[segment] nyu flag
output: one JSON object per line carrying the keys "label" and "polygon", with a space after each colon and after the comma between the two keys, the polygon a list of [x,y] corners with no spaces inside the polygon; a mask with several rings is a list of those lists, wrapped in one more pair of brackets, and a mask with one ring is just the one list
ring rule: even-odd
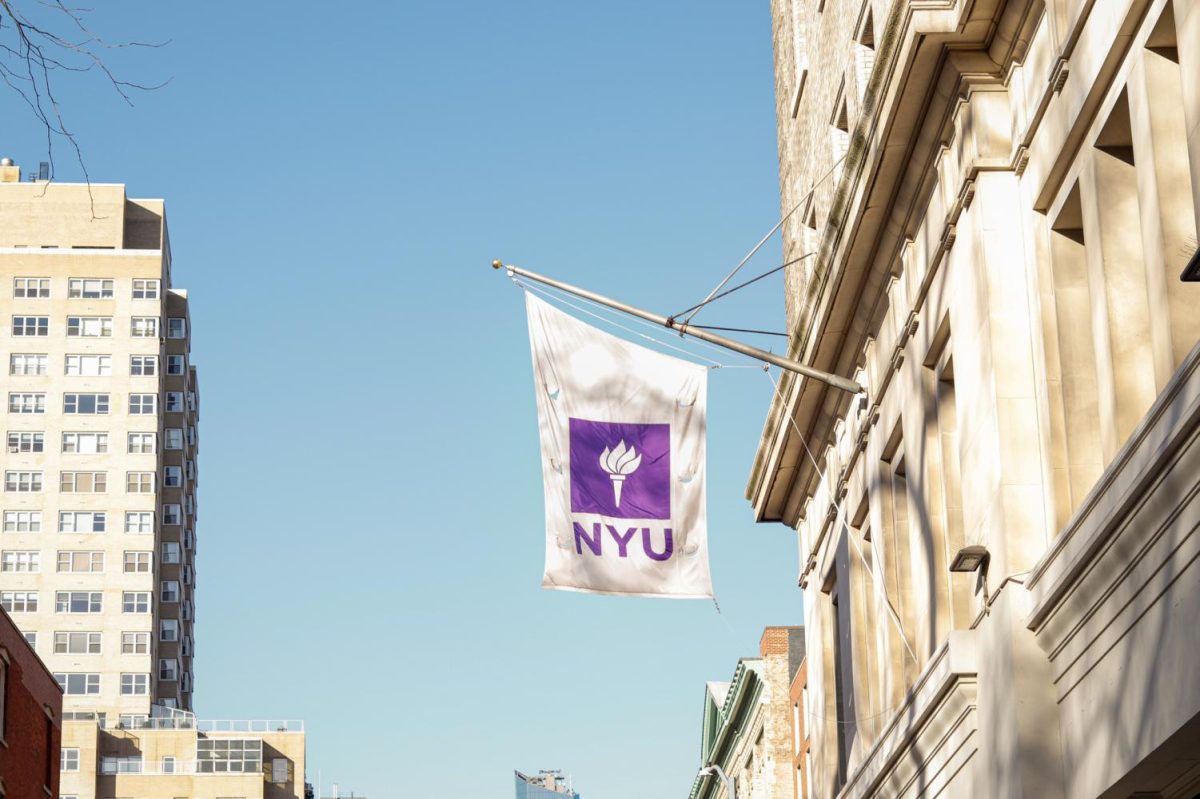
{"label": "nyu flag", "polygon": [[705,598],[712,596],[706,541],[705,456],[706,368],[637,346],[580,322],[527,292],[526,299],[535,377],[546,507],[546,548],[543,587],[611,594]]}

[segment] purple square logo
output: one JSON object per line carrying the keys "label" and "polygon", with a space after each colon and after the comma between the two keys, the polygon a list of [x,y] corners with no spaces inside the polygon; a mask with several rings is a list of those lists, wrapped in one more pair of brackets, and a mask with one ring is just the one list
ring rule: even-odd
{"label": "purple square logo", "polygon": [[671,513],[670,424],[612,423],[569,418],[571,496],[571,511],[581,513],[594,513],[609,517],[631,519],[670,519]]}

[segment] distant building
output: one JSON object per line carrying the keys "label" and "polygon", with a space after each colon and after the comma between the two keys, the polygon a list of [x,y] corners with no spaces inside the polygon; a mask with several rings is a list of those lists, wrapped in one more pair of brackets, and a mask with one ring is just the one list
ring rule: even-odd
{"label": "distant building", "polygon": [[[794,676],[802,669],[804,651],[804,627],[767,627],[760,639],[760,657],[740,659],[730,683],[710,682],[705,687],[700,768],[716,765],[735,783],[738,799],[781,799],[793,794],[795,781],[793,776],[795,757],[793,707],[790,692]],[[696,776],[689,795],[690,799],[728,799],[723,781],[715,775]]]}
{"label": "distant building", "polygon": [[580,795],[572,790],[562,775],[561,771],[553,770],[548,771],[542,770],[535,776],[527,775],[515,770],[516,799],[580,799]]}
{"label": "distant building", "polygon": [[68,714],[63,731],[61,799],[83,799],[87,797],[128,797],[135,799],[166,796],[205,799],[236,797],[243,799],[305,799],[305,735],[302,721],[204,721],[183,710],[140,721],[131,727],[115,727],[87,712]]}
{"label": "distant building", "polygon": [[812,769],[809,731],[810,723],[806,716],[808,705],[808,692],[807,659],[800,664],[792,681],[789,696],[792,707],[792,755],[793,795],[794,799],[811,799],[813,795],[811,780]]}
{"label": "distant building", "polygon": [[62,710],[62,692],[51,674],[34,652],[6,612],[0,610],[0,739],[5,742],[0,748],[0,797],[58,797],[59,773],[58,773]]}

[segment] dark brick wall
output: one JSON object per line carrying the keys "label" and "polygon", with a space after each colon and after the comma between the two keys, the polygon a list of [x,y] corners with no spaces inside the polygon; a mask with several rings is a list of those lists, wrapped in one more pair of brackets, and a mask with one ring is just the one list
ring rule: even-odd
{"label": "dark brick wall", "polygon": [[[51,797],[57,797],[59,785],[59,756],[62,716],[62,691],[5,612],[0,609],[0,646],[8,656],[8,676],[6,689],[4,743],[0,743],[0,774],[7,797],[28,797],[45,799],[47,787]],[[47,706],[52,716],[48,730]]]}

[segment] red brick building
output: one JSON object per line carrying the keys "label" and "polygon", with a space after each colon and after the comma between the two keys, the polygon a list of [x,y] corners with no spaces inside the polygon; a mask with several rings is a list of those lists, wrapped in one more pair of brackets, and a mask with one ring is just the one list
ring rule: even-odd
{"label": "red brick building", "polygon": [[35,797],[58,797],[63,691],[4,610],[0,610],[0,742],[0,798]]}

